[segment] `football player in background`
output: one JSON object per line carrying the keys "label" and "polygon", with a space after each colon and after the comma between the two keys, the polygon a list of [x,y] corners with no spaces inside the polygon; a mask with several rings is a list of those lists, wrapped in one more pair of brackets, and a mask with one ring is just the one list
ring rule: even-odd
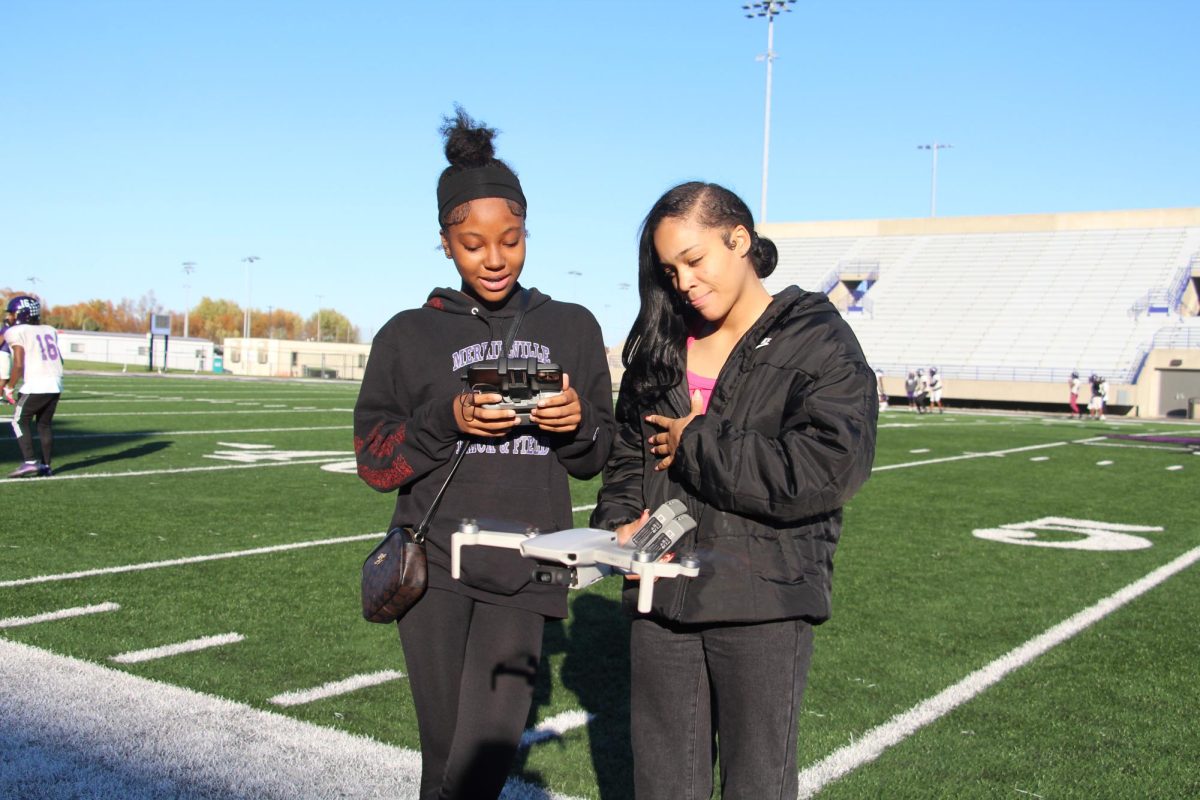
{"label": "football player in background", "polygon": [[1103,412],[1104,404],[1101,389],[1101,385],[1102,379],[1093,372],[1089,378],[1091,390],[1091,395],[1088,406],[1089,414],[1089,420],[1093,420],[1103,419]]}
{"label": "football player in background", "polygon": [[[52,441],[52,421],[63,387],[63,364],[58,346],[57,333],[53,327],[40,323],[41,303],[36,297],[21,295],[10,299],[6,308],[6,323],[10,326],[4,332],[4,338],[12,353],[11,373],[3,386],[5,399],[16,404],[11,424],[25,462],[7,477],[14,478],[51,475]],[[30,422],[36,422],[42,455],[42,462],[36,460],[30,434]],[[19,395],[14,397],[14,390],[19,386]]]}
{"label": "football player in background", "polygon": [[[6,386],[11,373],[11,351],[4,336],[8,326],[6,323],[0,323],[0,387]],[[7,395],[0,391],[0,397],[4,402],[8,402]]]}
{"label": "football player in background", "polygon": [[924,413],[928,410],[927,406],[930,384],[923,368],[918,368],[916,377],[917,381],[915,396],[916,405],[918,413]]}
{"label": "football player in background", "polygon": [[939,413],[944,413],[944,406],[942,402],[942,395],[944,386],[941,376],[936,367],[931,367],[930,372],[929,384],[930,390],[930,412],[936,407]]}

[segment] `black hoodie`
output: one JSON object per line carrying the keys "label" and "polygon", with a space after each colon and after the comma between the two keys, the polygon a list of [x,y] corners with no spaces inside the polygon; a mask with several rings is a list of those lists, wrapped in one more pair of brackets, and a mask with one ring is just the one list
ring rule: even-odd
{"label": "black hoodie", "polygon": [[[535,427],[519,427],[502,439],[475,439],[449,486],[428,534],[429,586],[460,592],[476,599],[558,617],[566,617],[565,589],[530,583],[532,564],[513,551],[477,546],[463,548],[463,581],[450,578],[450,536],[464,518],[478,519],[483,527],[522,530],[532,525],[544,533],[573,527],[568,475],[586,479],[598,474],[607,460],[614,430],[610,376],[600,329],[592,314],[581,306],[556,301],[532,288],[528,306],[509,355],[559,364],[580,396],[583,420],[574,434],[548,434]],[[497,358],[522,295],[518,287],[501,308],[490,310],[459,290],[435,289],[423,307],[398,313],[376,334],[354,413],[354,442],[359,476],[377,492],[399,492],[391,525],[415,525],[424,515],[446,476],[459,437],[451,405],[464,388],[462,373],[472,363]]]}

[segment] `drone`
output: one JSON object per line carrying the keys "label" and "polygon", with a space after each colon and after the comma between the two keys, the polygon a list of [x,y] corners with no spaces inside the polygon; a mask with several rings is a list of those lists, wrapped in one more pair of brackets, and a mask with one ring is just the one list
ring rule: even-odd
{"label": "drone", "polygon": [[672,500],[662,504],[624,546],[618,543],[616,532],[590,528],[576,528],[544,534],[533,531],[523,533],[483,530],[474,520],[464,520],[451,538],[451,575],[456,580],[460,578],[461,549],[465,546],[487,546],[518,550],[523,557],[536,562],[532,572],[535,583],[581,589],[613,574],[637,575],[639,579],[637,611],[645,614],[651,610],[656,578],[696,577],[699,573],[699,559],[693,554],[684,555],[676,561],[660,560],[685,534],[695,528],[696,523],[680,500]]}

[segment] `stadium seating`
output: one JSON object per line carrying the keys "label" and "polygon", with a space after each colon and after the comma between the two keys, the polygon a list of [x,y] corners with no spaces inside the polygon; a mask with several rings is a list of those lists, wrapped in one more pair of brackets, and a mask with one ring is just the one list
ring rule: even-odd
{"label": "stadium seating", "polygon": [[937,233],[938,220],[914,221],[915,233],[877,233],[849,224],[830,223],[829,235],[820,235],[820,223],[766,226],[763,232],[774,237],[780,253],[779,266],[767,283],[772,292],[789,284],[821,290],[835,283],[839,272],[859,274],[868,263],[880,276],[861,302],[862,311],[846,313],[870,361],[893,375],[915,366],[938,365],[948,378],[1021,381],[1064,381],[1071,371],[1096,372],[1130,383],[1158,330],[1181,322],[1175,311],[1200,251],[1200,225],[1117,227],[1075,225],[1064,230],[1043,222],[1040,230],[1019,230],[1020,223],[996,224],[996,232]]}

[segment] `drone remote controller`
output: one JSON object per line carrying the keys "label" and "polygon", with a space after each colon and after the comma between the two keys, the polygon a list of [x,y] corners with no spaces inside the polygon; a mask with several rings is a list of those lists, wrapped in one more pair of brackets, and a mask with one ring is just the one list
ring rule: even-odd
{"label": "drone remote controller", "polygon": [[541,400],[561,394],[563,382],[562,369],[555,363],[541,363],[535,358],[501,358],[496,360],[477,363],[469,366],[464,377],[470,389],[479,393],[498,393],[504,398],[500,403],[486,404],[484,408],[516,411],[518,425],[532,425],[531,414]]}

